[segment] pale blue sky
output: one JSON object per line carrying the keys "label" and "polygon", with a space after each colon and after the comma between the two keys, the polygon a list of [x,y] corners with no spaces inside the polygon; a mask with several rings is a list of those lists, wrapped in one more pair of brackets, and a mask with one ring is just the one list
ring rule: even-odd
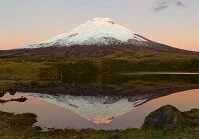
{"label": "pale blue sky", "polygon": [[155,0],[0,0],[0,49],[6,49],[20,47],[29,44],[41,41],[55,35],[68,31],[74,27],[94,17],[108,17],[112,19],[116,22],[132,30],[153,40],[168,44],[176,47],[195,50],[199,50],[199,38],[198,40],[199,32],[199,0],[181,0],[187,7],[178,7],[173,3],[166,9],[159,12],[155,12],[151,9],[155,6]]}

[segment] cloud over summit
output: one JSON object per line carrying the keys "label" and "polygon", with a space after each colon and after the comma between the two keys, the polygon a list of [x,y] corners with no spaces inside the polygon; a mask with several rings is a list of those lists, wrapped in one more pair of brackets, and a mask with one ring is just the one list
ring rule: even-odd
{"label": "cloud over summit", "polygon": [[186,5],[181,1],[183,0],[156,0],[155,3],[155,5],[152,9],[156,12],[158,12],[164,10],[173,5],[176,7],[186,7]]}

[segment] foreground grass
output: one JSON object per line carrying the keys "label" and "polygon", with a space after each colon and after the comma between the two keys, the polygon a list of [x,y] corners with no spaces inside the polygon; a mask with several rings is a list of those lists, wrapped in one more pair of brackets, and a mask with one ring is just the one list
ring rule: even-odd
{"label": "foreground grass", "polygon": [[112,130],[108,131],[102,130],[94,130],[90,129],[80,130],[74,130],[64,129],[66,130],[50,129],[52,130],[46,132],[40,131],[40,128],[38,127],[33,126],[36,121],[36,115],[28,113],[26,114],[16,114],[16,115],[12,113],[0,112],[0,138],[17,139],[15,138],[26,139],[28,138],[33,139],[41,138],[46,139],[66,139],[64,138],[71,139],[149,139],[153,138],[158,139],[197,139],[199,136],[199,109],[194,110],[187,112],[183,114],[187,117],[188,121],[187,123],[178,128],[172,129],[157,130],[147,129],[136,129],[116,130]]}

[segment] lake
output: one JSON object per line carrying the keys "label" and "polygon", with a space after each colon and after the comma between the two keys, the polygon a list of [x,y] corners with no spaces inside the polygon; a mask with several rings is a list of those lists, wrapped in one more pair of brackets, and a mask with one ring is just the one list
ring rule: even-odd
{"label": "lake", "polygon": [[173,93],[168,93],[160,95],[143,94],[130,96],[79,96],[75,96],[63,94],[52,94],[38,93],[18,92],[13,96],[7,93],[0,99],[8,100],[12,98],[18,98],[22,96],[26,96],[28,100],[24,102],[8,102],[0,105],[0,111],[19,113],[28,113],[26,112],[34,113],[38,116],[36,125],[41,126],[45,131],[49,128],[66,128],[83,129],[87,128],[100,129],[117,129],[136,128],[140,128],[142,125],[146,116],[151,112],[159,108],[164,105],[170,104],[176,107],[182,111],[187,111],[193,108],[199,108],[199,89],[193,89],[191,90],[181,91]]}

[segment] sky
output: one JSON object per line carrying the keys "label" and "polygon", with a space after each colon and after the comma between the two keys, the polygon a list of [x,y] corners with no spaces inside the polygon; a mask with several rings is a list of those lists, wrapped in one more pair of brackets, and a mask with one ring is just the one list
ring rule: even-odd
{"label": "sky", "polygon": [[174,47],[190,50],[199,51],[199,37],[199,0],[0,0],[0,50],[16,48],[22,47],[31,44],[37,43],[70,30],[78,25],[83,23],[95,17],[107,17],[111,19],[115,22],[137,33],[154,41],[170,45]]}

